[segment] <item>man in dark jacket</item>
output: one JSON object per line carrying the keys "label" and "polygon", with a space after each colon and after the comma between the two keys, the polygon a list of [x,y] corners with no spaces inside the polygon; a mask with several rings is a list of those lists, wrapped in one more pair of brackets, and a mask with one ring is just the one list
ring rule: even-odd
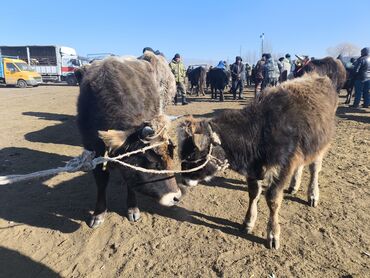
{"label": "man in dark jacket", "polygon": [[243,63],[242,62],[242,58],[238,55],[234,64],[232,64],[230,69],[232,78],[232,90],[234,101],[236,98],[236,93],[239,87],[239,99],[243,99],[243,90],[244,84],[243,84],[245,76],[245,68]]}
{"label": "man in dark jacket", "polygon": [[364,99],[363,107],[368,109],[370,102],[369,94],[370,82],[370,64],[369,47],[361,49],[361,57],[357,59],[354,66],[353,71],[355,82],[355,99],[352,107],[356,108],[359,107],[360,102],[362,95]]}
{"label": "man in dark jacket", "polygon": [[255,92],[254,90],[255,98],[261,92],[262,88],[264,68],[265,60],[266,62],[265,55],[267,54],[262,54],[262,56],[261,60],[258,61],[255,67],[254,76]]}

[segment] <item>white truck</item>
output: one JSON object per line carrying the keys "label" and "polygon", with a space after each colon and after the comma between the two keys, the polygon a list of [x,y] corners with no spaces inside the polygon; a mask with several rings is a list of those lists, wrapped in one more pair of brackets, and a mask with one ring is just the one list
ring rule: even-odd
{"label": "white truck", "polygon": [[74,49],[66,46],[50,46],[28,45],[26,46],[0,46],[0,52],[3,55],[12,56],[16,56],[28,63],[28,65],[41,75],[44,82],[60,82],[65,81],[70,85],[77,85],[77,81],[74,75],[74,71],[76,68],[81,66],[81,60]]}

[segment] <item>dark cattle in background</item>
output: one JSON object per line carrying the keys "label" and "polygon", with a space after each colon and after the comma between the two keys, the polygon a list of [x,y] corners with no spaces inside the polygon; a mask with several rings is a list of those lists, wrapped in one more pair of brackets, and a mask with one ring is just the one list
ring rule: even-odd
{"label": "dark cattle in background", "polygon": [[217,92],[219,91],[220,95],[218,100],[223,101],[224,99],[224,92],[225,88],[229,83],[230,78],[230,74],[228,71],[218,68],[213,68],[207,72],[207,85],[208,87],[208,83],[211,88],[211,98],[213,99],[217,99]]}
{"label": "dark cattle in background", "polygon": [[203,164],[212,145],[212,156],[217,158],[211,160],[207,166],[196,172],[183,175],[184,181],[189,185],[195,185],[201,180],[209,180],[226,162],[230,163],[230,168],[247,177],[249,196],[249,206],[244,223],[247,233],[252,232],[257,216],[257,203],[263,188],[257,181],[270,176],[270,184],[266,192],[266,198],[270,211],[267,238],[269,247],[277,249],[279,245],[280,228],[278,220],[278,212],[280,208],[283,196],[283,186],[290,182],[289,192],[294,193],[298,190],[304,165],[308,164],[311,172],[311,177],[307,195],[309,205],[316,207],[319,199],[318,176],[321,169],[322,160],[329,146],[334,134],[335,124],[335,112],[337,107],[338,97],[330,79],[313,73],[284,83],[276,87],[268,88],[246,108],[239,110],[231,110],[221,113],[210,120],[195,120],[191,118],[185,121],[179,129],[178,139],[179,152],[182,163],[182,169],[188,169]]}
{"label": "dark cattle in background", "polygon": [[189,68],[187,71],[187,74],[188,80],[191,86],[190,90],[190,94],[192,94],[194,87],[196,88],[196,92],[199,97],[199,93],[202,93],[200,94],[205,95],[205,91],[206,79],[207,72],[205,68],[201,66],[200,66],[193,69]]}
{"label": "dark cattle in background", "polygon": [[[169,99],[173,99],[176,90],[174,77],[171,72],[165,59],[150,52],[145,52],[142,60],[134,58],[123,58],[115,57],[96,62],[75,72],[80,86],[80,94],[78,100],[78,112],[77,121],[84,147],[88,150],[95,151],[96,156],[104,156],[106,151],[112,156],[139,149],[154,143],[164,142],[166,143],[154,149],[123,159],[128,163],[151,169],[172,169],[174,146],[168,136],[166,127],[170,124],[167,116],[161,114]],[[127,204],[129,221],[137,221],[141,215],[137,205],[135,190],[154,198],[161,204],[167,206],[173,205],[181,198],[181,192],[173,175],[146,174],[118,166],[128,189]],[[109,178],[109,168],[116,166],[107,164],[107,170],[99,164],[93,172],[98,189],[95,211],[89,223],[89,227],[97,227],[104,219],[106,208],[106,189]]]}
{"label": "dark cattle in background", "polygon": [[343,87],[346,81],[346,71],[342,63],[339,59],[335,59],[331,57],[326,57],[322,59],[316,59],[312,60],[307,63],[301,68],[299,70],[295,75],[296,77],[300,77],[304,74],[308,72],[316,72],[320,75],[325,75],[329,77],[332,81],[338,93]]}
{"label": "dark cattle in background", "polygon": [[347,104],[349,104],[351,100],[354,87],[354,83],[355,83],[354,77],[351,69],[346,69],[346,81],[343,87],[347,92],[347,94],[346,99],[344,103]]}

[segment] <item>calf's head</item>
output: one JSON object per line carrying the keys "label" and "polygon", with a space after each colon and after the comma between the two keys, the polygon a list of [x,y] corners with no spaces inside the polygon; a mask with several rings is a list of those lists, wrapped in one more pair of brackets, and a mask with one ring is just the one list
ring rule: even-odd
{"label": "calf's head", "polygon": [[219,137],[212,129],[211,124],[207,121],[196,121],[189,117],[186,121],[179,126],[178,133],[179,156],[181,160],[181,166],[182,170],[186,170],[194,168],[204,164],[209,158],[209,162],[203,167],[195,172],[183,173],[182,175],[185,185],[194,186],[203,180],[208,181],[216,174],[216,172],[226,166],[227,162],[225,158],[225,153],[221,146],[221,142]]}
{"label": "calf's head", "polygon": [[[125,131],[110,130],[106,131],[99,131],[99,136],[104,142],[109,152],[109,156],[116,156],[125,153],[141,149],[147,146],[159,143],[164,143],[160,145],[143,153],[139,153],[123,159],[124,162],[147,169],[164,170],[170,170],[174,169],[174,143],[169,139],[168,130],[170,123],[169,119],[165,116],[161,115],[148,122],[143,123],[141,126]],[[154,198],[162,205],[167,206],[175,205],[180,199],[182,194],[174,176],[169,174],[151,174],[125,168],[120,166],[125,179],[129,187],[137,191]]]}

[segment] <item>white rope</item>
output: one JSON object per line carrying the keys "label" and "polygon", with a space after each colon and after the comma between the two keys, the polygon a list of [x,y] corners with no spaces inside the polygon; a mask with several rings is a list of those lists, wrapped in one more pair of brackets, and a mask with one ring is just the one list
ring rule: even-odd
{"label": "white rope", "polygon": [[[210,160],[214,159],[220,162],[217,158],[211,155],[212,151],[212,144],[210,145],[210,149],[205,162],[202,164],[194,168],[186,170],[162,170],[148,169],[133,165],[119,160],[121,159],[139,153],[143,153],[150,149],[156,148],[166,142],[161,142],[140,149],[111,158],[109,157],[100,157],[94,158],[95,152],[84,150],[80,156],[74,158],[67,162],[65,166],[47,170],[32,173],[23,175],[16,175],[0,176],[0,185],[3,185],[45,177],[55,175],[64,172],[68,172],[70,173],[80,171],[89,171],[94,169],[98,165],[107,162],[112,162],[117,163],[131,169],[142,172],[146,173],[157,174],[164,174],[187,173],[194,172],[199,170],[203,168],[208,164]],[[222,162],[222,167],[225,168],[228,166],[227,161]]]}

